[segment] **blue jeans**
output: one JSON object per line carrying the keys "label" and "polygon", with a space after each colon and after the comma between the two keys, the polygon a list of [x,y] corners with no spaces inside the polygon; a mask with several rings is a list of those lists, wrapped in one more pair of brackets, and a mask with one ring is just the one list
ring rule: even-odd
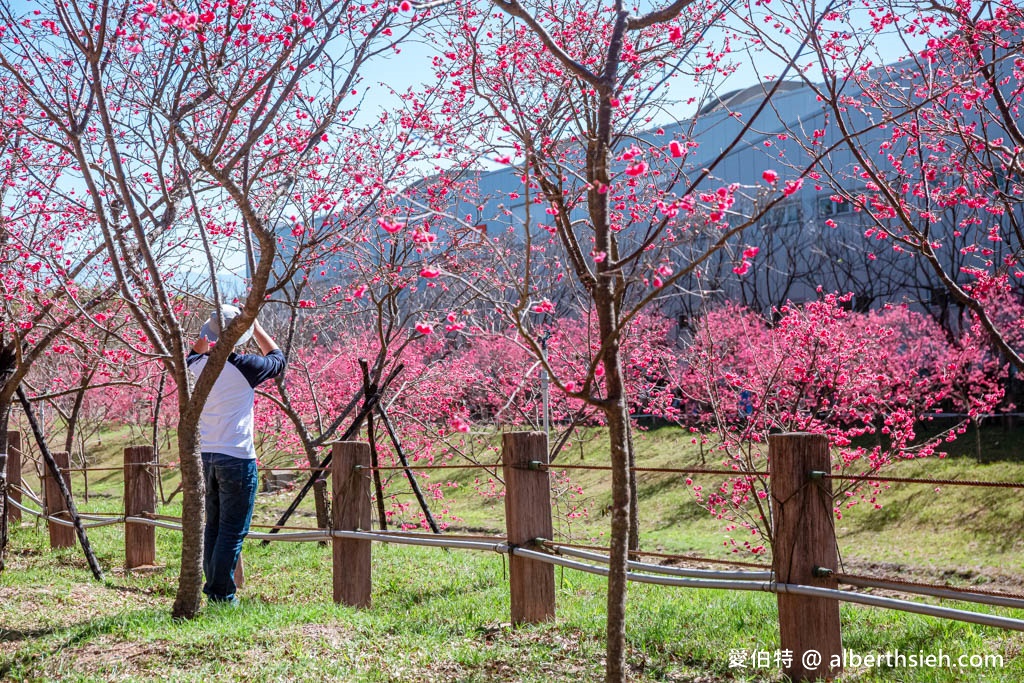
{"label": "blue jeans", "polygon": [[238,458],[218,453],[202,452],[202,459],[206,498],[205,502],[206,522],[204,534],[204,548],[203,569],[206,581],[203,590],[211,601],[233,601],[236,590],[234,573],[240,554],[244,538],[248,532],[252,517],[258,483],[256,460]]}

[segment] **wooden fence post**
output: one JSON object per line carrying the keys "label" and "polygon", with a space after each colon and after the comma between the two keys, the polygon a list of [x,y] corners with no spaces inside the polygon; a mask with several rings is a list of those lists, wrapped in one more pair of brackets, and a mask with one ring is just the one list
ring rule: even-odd
{"label": "wooden fence post", "polygon": [[[153,469],[154,459],[153,446],[140,445],[124,448],[124,501],[126,517],[139,517],[156,512],[156,488],[154,482],[155,474]],[[156,560],[155,528],[150,525],[126,522],[125,531],[125,546],[126,568],[131,569],[141,566],[154,565]]]}
{"label": "wooden fence post", "polygon": [[[333,443],[331,468],[333,489],[332,516],[332,529],[347,531],[371,531],[370,463],[371,459],[369,444],[360,442],[346,441]],[[369,607],[371,603],[371,540],[349,539],[334,537],[332,541],[333,551],[333,596],[334,602],[356,607]]]}
{"label": "wooden fence post", "polygon": [[[510,545],[530,547],[534,539],[541,538],[551,540],[553,533],[551,510],[549,475],[545,468],[531,467],[531,462],[548,463],[546,435],[542,432],[514,432],[504,434],[502,450],[507,538]],[[513,625],[542,622],[555,617],[555,594],[554,565],[511,555],[509,561],[511,616]]]}
{"label": "wooden fence post", "polygon": [[[59,484],[46,467],[42,478],[43,484],[45,509],[48,516],[56,517],[70,522],[71,518],[62,495]],[[76,529],[72,526],[67,526],[47,521],[51,548],[57,548],[72,547],[76,545]],[[54,451],[52,455],[69,491],[71,490],[69,453],[65,451]]]}
{"label": "wooden fence post", "polygon": [[[812,478],[811,471],[831,473],[828,437],[819,434],[789,433],[768,436],[774,536],[773,571],[777,582],[838,589],[837,580],[831,576],[816,576],[815,568],[838,569],[834,524],[831,479]],[[841,666],[831,667],[832,661],[841,662],[842,648],[839,607],[837,600],[783,594],[777,594],[781,651],[792,654],[791,665],[783,670],[794,681],[830,680],[840,672]],[[813,651],[819,656],[805,655]]]}
{"label": "wooden fence post", "polygon": [[[21,489],[22,483],[22,470],[20,444],[20,432],[8,430],[7,435],[8,445],[6,469],[7,490],[9,500],[21,503],[22,499]],[[8,522],[13,526],[20,524],[22,517],[22,511],[13,505],[9,505],[7,509]]]}

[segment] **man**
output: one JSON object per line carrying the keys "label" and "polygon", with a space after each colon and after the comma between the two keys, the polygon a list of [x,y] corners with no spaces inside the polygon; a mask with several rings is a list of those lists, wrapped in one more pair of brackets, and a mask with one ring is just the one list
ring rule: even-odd
{"label": "man", "polygon": [[[231,353],[207,400],[200,419],[203,471],[206,490],[206,518],[203,568],[206,581],[203,590],[210,602],[237,604],[234,574],[244,538],[249,531],[258,483],[255,448],[253,442],[253,411],[256,386],[282,373],[286,363],[285,356],[257,320],[235,346],[242,346],[251,336],[256,342],[262,354]],[[210,345],[241,311],[233,306],[223,305],[219,314],[215,311],[204,326],[187,359],[191,371],[197,378],[206,366]]]}

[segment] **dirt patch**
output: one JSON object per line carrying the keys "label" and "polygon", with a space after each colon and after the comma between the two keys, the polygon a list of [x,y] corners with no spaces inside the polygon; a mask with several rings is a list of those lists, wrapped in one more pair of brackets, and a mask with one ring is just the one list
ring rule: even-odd
{"label": "dirt patch", "polygon": [[0,611],[0,630],[26,632],[66,628],[82,622],[121,612],[141,609],[158,608],[166,604],[162,597],[143,591],[122,590],[91,582],[73,585],[66,590],[42,586],[29,586],[7,587],[0,589],[0,604],[17,605],[17,617]]}
{"label": "dirt patch", "polygon": [[170,648],[168,644],[160,642],[128,642],[115,640],[111,637],[100,637],[78,648],[73,648],[63,651],[59,656],[67,662],[70,670],[82,672],[101,671],[122,675],[132,675],[147,672],[164,666],[170,659]]}
{"label": "dirt patch", "polygon": [[328,649],[340,649],[352,641],[352,630],[340,624],[318,624],[311,623],[301,625],[295,630],[302,635],[304,639],[311,643],[317,643]]}

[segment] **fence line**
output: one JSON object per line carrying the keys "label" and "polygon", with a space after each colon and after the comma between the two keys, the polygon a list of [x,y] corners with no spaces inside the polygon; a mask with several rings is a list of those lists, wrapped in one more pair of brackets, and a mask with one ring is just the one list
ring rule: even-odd
{"label": "fence line", "polygon": [[928,596],[1020,609],[1024,609],[1024,594],[1006,593],[981,589],[965,588],[899,580],[887,579],[838,573],[834,576],[840,583],[863,588],[878,588]]}
{"label": "fence line", "polygon": [[[345,538],[428,547],[479,550],[507,553],[510,547],[502,537],[494,537],[492,542],[476,540],[481,537],[441,536],[403,532],[334,531],[328,529],[313,529],[307,532],[276,534],[250,532],[249,537],[253,540],[267,539],[278,542],[320,542],[338,538]],[[1024,609],[1024,596],[1017,594],[923,583],[846,574],[835,574],[838,581],[852,586],[885,589],[948,599],[1019,609]],[[768,580],[771,585],[784,585],[771,582],[772,571],[743,571],[725,572],[677,567],[629,561],[628,567],[644,574],[660,574],[716,581],[703,587],[724,588],[722,581],[741,580]],[[147,517],[131,517],[119,516],[84,525],[88,528],[97,528],[122,523],[133,523],[181,531],[181,524]],[[604,564],[609,562],[609,556],[538,538],[538,544],[551,548],[556,555],[565,555]],[[49,522],[69,527],[71,522],[14,502],[20,510]],[[551,562],[574,568],[589,567],[585,571],[606,575],[607,571],[593,571],[600,568],[581,564]],[[643,577],[631,576],[630,581],[654,582]],[[669,582],[663,585],[690,585],[681,583]],[[769,588],[758,588],[772,592],[776,592]],[[82,518],[96,518],[93,514]],[[537,559],[533,554],[525,556]]]}
{"label": "fence line", "polygon": [[[838,601],[843,601],[1024,632],[1024,620],[838,589],[839,583],[859,588],[875,588],[1024,610],[1024,595],[840,573],[837,569],[830,480],[841,479],[1024,488],[1024,483],[831,475],[827,440],[819,435],[789,434],[770,436],[772,501],[776,552],[771,569],[762,564],[642,551],[630,552],[632,558],[645,556],[752,567],[756,571],[714,570],[661,565],[629,559],[626,580],[667,586],[769,592],[777,595],[782,649],[805,652],[816,648],[822,655],[823,665],[816,669],[787,668],[785,672],[794,680],[808,680],[837,673],[826,665],[841,646]],[[511,605],[514,624],[541,621],[555,616],[554,565],[608,576],[609,549],[551,541],[549,470],[570,469],[610,470],[602,466],[556,466],[537,459],[548,455],[543,433],[505,433],[502,453],[505,493],[507,535],[434,535],[410,530],[370,531],[370,469],[406,469],[368,467],[367,444],[336,442],[332,471],[335,514],[330,529],[253,524],[285,533],[250,532],[250,539],[283,542],[331,542],[333,546],[334,601],[356,606],[369,606],[371,583],[371,543],[387,543],[493,552],[509,556]],[[131,557],[147,556],[131,544],[154,547],[153,527],[181,531],[180,518],[157,514],[154,487],[141,485],[155,476],[144,447],[132,447],[126,450],[125,475],[126,513],[94,513],[81,516],[87,529],[124,523],[127,529],[149,530],[131,542],[126,532],[126,565],[133,568]],[[10,497],[11,508],[47,520],[51,531],[74,523],[54,514],[20,482],[10,490],[25,494],[42,512]],[[632,471],[759,476],[767,473],[726,470],[635,467]],[[136,513],[128,511],[128,489],[134,486]],[[421,469],[460,469],[484,467],[438,465]]]}
{"label": "fence line", "polygon": [[[952,486],[967,486],[1024,489],[1024,482],[1007,482],[935,478],[901,477],[833,473],[814,471],[811,477],[831,480]],[[746,477],[771,477],[771,471],[750,471],[709,468],[634,467],[628,471],[643,473],[696,474]],[[490,471],[496,470],[501,464],[451,464],[408,466],[356,466],[358,470],[375,471],[401,471],[412,469],[419,471],[475,469]],[[180,470],[179,464],[143,463],[126,463],[124,467],[76,467],[60,468],[64,472],[123,472],[125,467],[136,467]],[[553,470],[612,471],[613,467],[602,465],[566,465],[555,463],[542,463],[538,461],[534,467],[538,469]],[[331,472],[331,467],[268,466],[256,468],[261,472]]]}
{"label": "fence line", "polygon": [[[761,571],[723,571],[696,569],[644,563],[630,560],[626,563],[628,568],[655,573],[660,573],[695,578],[704,578],[724,580],[737,579],[769,579],[773,576],[771,570]],[[551,549],[557,554],[604,563],[609,561],[608,556],[551,542],[545,542],[541,544]]]}
{"label": "fence line", "polygon": [[[674,554],[640,550],[632,550],[628,552],[632,556],[641,556],[656,557],[669,560],[687,561],[748,567],[767,570],[771,567],[763,563],[759,563],[701,557],[692,555]],[[585,550],[589,550],[608,553],[609,547],[560,542],[556,543],[543,540],[542,544],[546,546],[555,546]]]}
{"label": "fence line", "polygon": [[[658,467],[634,467],[627,468],[632,472],[651,473],[698,474],[733,476],[756,477],[769,477],[771,472],[763,471],[747,471],[727,469],[705,468],[680,468]],[[556,463],[547,464],[537,462],[536,467],[548,470],[578,470],[611,471],[615,468],[610,466],[588,465],[564,465]]]}
{"label": "fence line", "polygon": [[[850,602],[893,609],[1024,632],[1024,620],[1015,619],[896,599],[845,591],[826,589],[810,586],[780,583],[772,581],[761,582],[751,581],[716,581],[708,579],[698,579],[663,577],[654,577],[629,571],[626,578],[637,582],[686,587],[737,590],[757,590],[780,594],[798,595]],[[561,558],[544,553],[516,547],[511,549],[511,553],[591,573],[607,576],[609,569]]]}
{"label": "fence line", "polygon": [[946,486],[962,486],[1002,488],[1024,489],[1024,482],[1000,482],[976,480],[959,480],[909,477],[883,477],[868,475],[856,475],[834,474],[822,471],[811,471],[812,478],[830,480],[859,481],[889,483],[907,483]]}
{"label": "fence line", "polygon": [[843,601],[891,609],[947,619],[961,621],[1016,631],[1024,631],[1024,620],[968,611],[916,602],[878,596],[856,592],[780,583],[774,585],[774,592],[795,595]]}

